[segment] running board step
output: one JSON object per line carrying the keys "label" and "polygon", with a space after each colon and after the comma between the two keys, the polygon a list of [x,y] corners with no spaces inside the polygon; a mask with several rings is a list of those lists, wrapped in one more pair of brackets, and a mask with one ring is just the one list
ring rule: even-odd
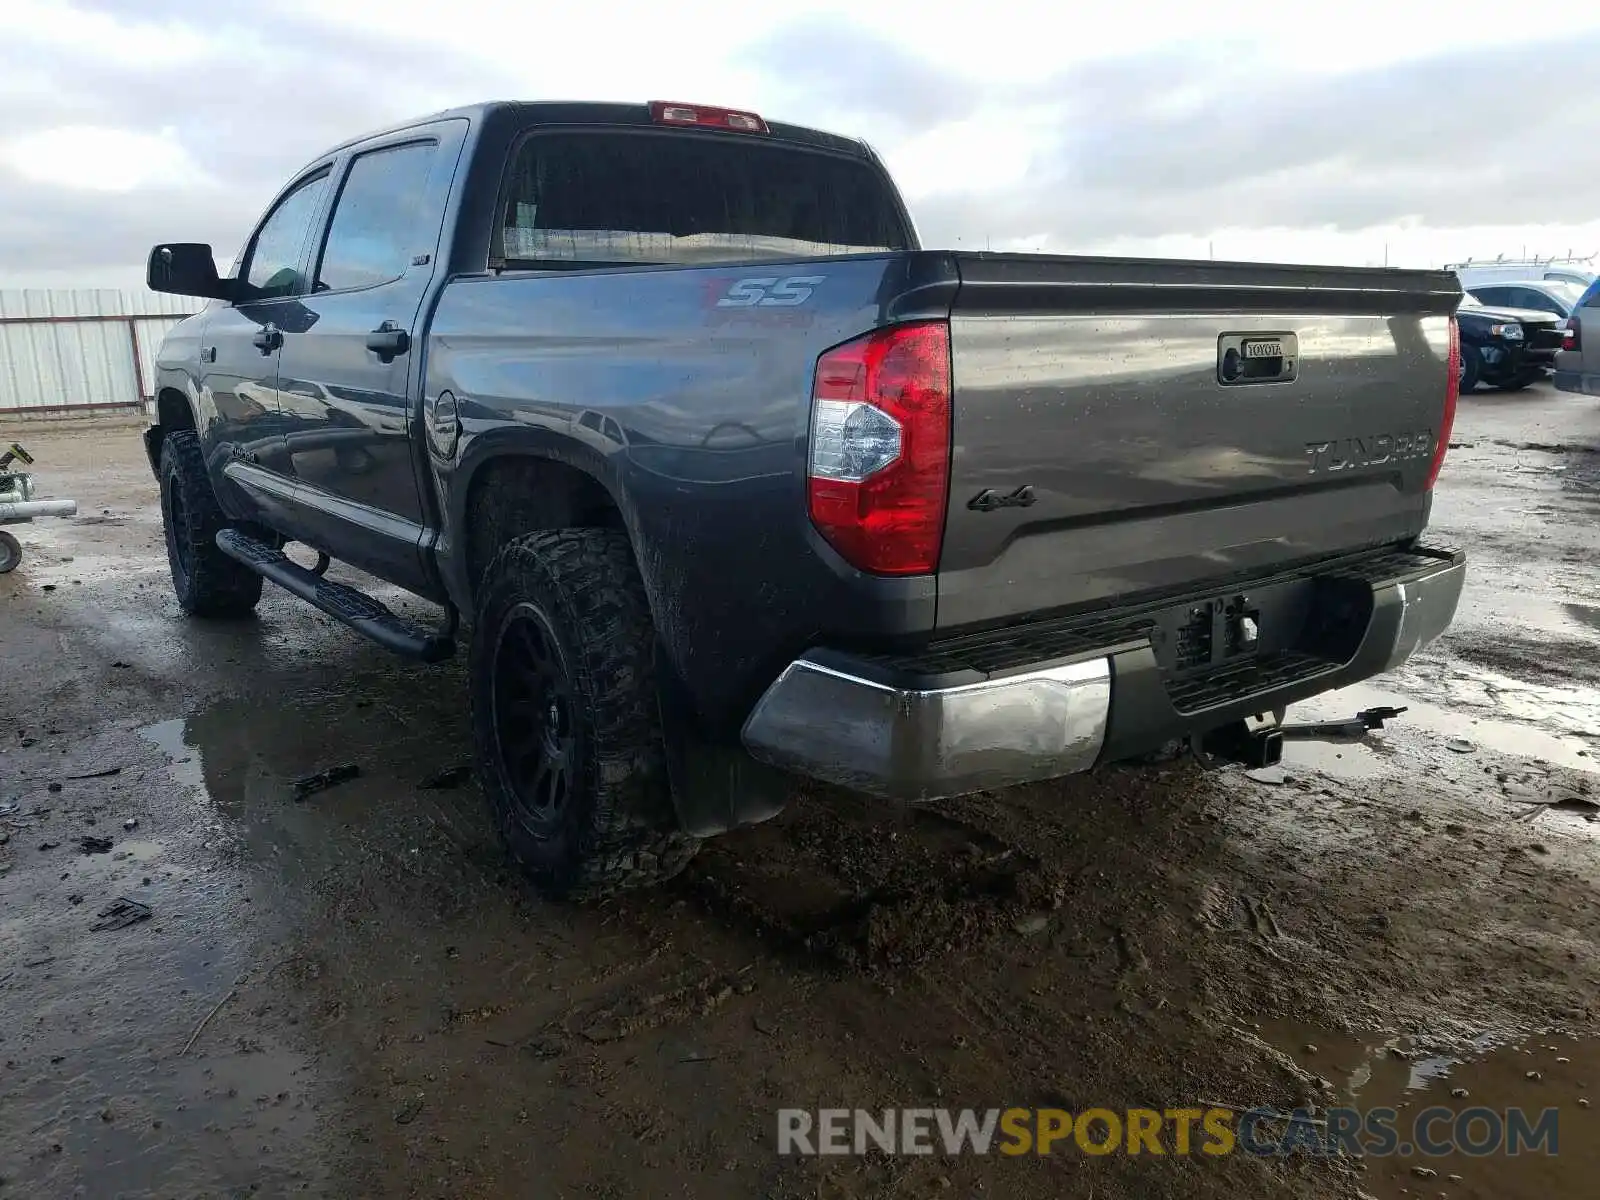
{"label": "running board step", "polygon": [[216,534],[216,544],[225,554],[394,653],[431,664],[452,657],[456,648],[452,636],[419,630],[376,599],[354,587],[327,579],[291,561],[282,551],[234,529],[223,529]]}

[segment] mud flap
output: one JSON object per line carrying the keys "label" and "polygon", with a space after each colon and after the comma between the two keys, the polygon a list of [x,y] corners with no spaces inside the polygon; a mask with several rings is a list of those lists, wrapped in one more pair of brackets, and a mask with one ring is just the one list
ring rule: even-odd
{"label": "mud flap", "polygon": [[714,836],[740,827],[761,823],[778,814],[786,805],[798,782],[792,775],[757,761],[740,744],[728,745],[707,737],[696,718],[686,690],[660,650],[662,667],[658,672],[661,717],[673,803],[682,831],[698,837]]}

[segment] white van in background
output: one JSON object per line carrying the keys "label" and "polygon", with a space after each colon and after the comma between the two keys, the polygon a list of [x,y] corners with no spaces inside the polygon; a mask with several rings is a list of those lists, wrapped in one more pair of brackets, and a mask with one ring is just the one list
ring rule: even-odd
{"label": "white van in background", "polygon": [[1530,281],[1569,282],[1583,288],[1595,280],[1597,274],[1592,268],[1592,258],[1536,258],[1467,260],[1463,262],[1446,264],[1445,269],[1456,273],[1465,291],[1487,284]]}

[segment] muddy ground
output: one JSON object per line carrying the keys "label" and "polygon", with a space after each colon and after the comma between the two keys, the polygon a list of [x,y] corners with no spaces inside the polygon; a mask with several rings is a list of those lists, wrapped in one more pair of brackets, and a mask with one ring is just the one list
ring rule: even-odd
{"label": "muddy ground", "polygon": [[[21,528],[28,559],[0,588],[0,1196],[809,1197],[1592,1196],[1600,1061],[1596,1043],[1600,777],[1600,405],[1542,388],[1466,398],[1435,510],[1435,528],[1471,551],[1469,590],[1452,633],[1400,673],[1303,708],[1336,717],[1377,702],[1410,705],[1403,719],[1364,747],[1292,748],[1290,768],[1265,782],[1185,764],[1119,770],[908,813],[804,786],[773,823],[709,843],[686,875],[664,890],[586,908],[541,903],[507,868],[473,786],[451,775],[464,759],[464,685],[459,669],[405,666],[270,587],[256,620],[223,625],[182,621],[170,592],[152,481],[132,427],[25,430],[45,491],[79,499],[80,517]],[[778,1107],[1316,1105],[1445,1103],[1463,1086],[1477,1103],[1560,1107],[1561,1155],[1428,1161],[1140,1157],[793,1158],[775,1153]],[[346,761],[360,777],[298,802],[289,780]],[[122,900],[148,907],[148,918],[114,928]]]}

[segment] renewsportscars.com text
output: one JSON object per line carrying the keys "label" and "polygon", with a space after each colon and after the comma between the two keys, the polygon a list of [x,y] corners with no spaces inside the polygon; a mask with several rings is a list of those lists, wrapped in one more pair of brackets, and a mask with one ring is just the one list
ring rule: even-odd
{"label": "renewsportscars.com text", "polygon": [[1303,1154],[1318,1156],[1557,1154],[1559,1138],[1559,1110],[1430,1107],[1402,1117],[1398,1109],[1338,1107],[1318,1111],[1197,1107],[1162,1109],[1090,1108],[1077,1113],[1057,1108],[960,1109],[780,1109],[777,1116],[778,1151],[785,1155],[861,1155],[870,1152],[905,1155],[1048,1155],[1053,1153],[1222,1156],[1241,1152],[1264,1157]]}

